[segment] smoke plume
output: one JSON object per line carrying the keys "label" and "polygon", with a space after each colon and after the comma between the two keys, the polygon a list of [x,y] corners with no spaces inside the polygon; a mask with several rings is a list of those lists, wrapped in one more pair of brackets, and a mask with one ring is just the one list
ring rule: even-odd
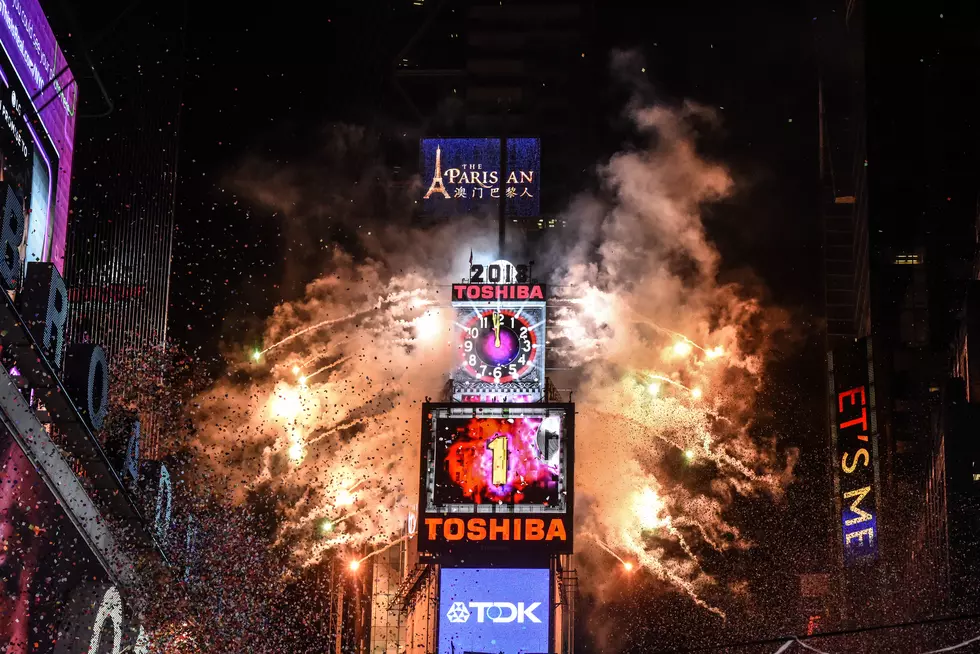
{"label": "smoke plume", "polygon": [[[774,331],[782,327],[780,314],[764,307],[741,286],[719,282],[720,256],[704,231],[704,208],[731,195],[734,182],[723,165],[703,159],[696,149],[696,130],[717,121],[710,109],[691,103],[647,106],[637,100],[628,113],[646,145],[619,152],[597,168],[601,191],[576,197],[564,215],[568,229],[548,253],[550,282],[558,295],[550,304],[548,362],[558,386],[570,390],[577,407],[577,541],[581,556],[652,575],[678,589],[707,611],[724,612],[702,596],[714,581],[702,568],[699,553],[748,546],[726,513],[735,497],[765,494],[777,500],[791,477],[793,458],[776,450],[774,438],[756,435],[751,415]],[[250,359],[234,362],[228,376],[198,399],[198,440],[213,473],[225,479],[235,499],[259,488],[274,491],[283,519],[279,537],[293,544],[298,562],[312,563],[331,550],[375,551],[401,536],[409,511],[417,505],[420,407],[426,397],[440,397],[455,356],[447,285],[465,276],[470,251],[492,253],[493,238],[486,228],[467,220],[426,228],[412,228],[407,217],[418,188],[385,191],[382,213],[371,216],[350,207],[379,205],[367,201],[368,190],[386,186],[382,166],[371,165],[364,184],[324,190],[314,171],[271,173],[272,165],[252,160],[240,171],[238,188],[288,221],[302,225],[312,213],[333,215],[349,236],[347,245],[327,247],[317,263],[322,273],[305,287],[301,298],[281,304],[265,325],[261,346]],[[582,581],[600,597],[615,574]]]}

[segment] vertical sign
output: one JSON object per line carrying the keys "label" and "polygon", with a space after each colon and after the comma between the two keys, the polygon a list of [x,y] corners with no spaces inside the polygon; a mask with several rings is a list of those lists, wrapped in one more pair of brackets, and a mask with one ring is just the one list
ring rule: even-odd
{"label": "vertical sign", "polygon": [[877,560],[879,548],[878,500],[879,486],[878,458],[879,454],[872,344],[870,337],[834,350],[828,357],[829,369],[830,407],[836,515],[838,519],[837,527],[845,568],[868,564]]}

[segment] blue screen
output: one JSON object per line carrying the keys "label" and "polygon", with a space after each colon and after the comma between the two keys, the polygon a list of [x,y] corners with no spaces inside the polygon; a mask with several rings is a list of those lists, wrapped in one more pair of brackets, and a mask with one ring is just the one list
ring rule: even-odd
{"label": "blue screen", "polygon": [[497,217],[501,198],[505,201],[506,216],[516,218],[536,217],[540,212],[540,140],[536,138],[516,138],[507,140],[505,144],[507,171],[504,181],[500,179],[501,141],[495,138],[433,138],[420,140],[420,170],[423,211],[426,215],[436,216],[473,215]]}
{"label": "blue screen", "polygon": [[550,599],[550,569],[450,569],[442,568],[440,578],[439,654],[546,654],[549,650]]}

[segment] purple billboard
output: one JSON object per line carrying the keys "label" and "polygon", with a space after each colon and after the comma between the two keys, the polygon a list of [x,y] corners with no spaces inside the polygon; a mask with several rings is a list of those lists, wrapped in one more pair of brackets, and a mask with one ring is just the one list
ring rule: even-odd
{"label": "purple billboard", "polygon": [[[30,103],[38,114],[40,126],[27,125],[36,144],[39,140],[34,130],[38,127],[46,133],[58,153],[57,172],[52,174],[50,161],[43,155],[49,177],[56,180],[54,197],[43,198],[44,193],[34,193],[31,203],[32,214],[47,215],[47,220],[39,221],[32,219],[28,247],[35,255],[28,260],[52,261],[62,271],[64,258],[70,195],[70,184],[77,101],[77,87],[52,30],[37,0],[0,0],[0,43],[22,87],[30,95]],[[50,197],[50,184],[46,190]],[[9,88],[9,81],[3,80]]]}

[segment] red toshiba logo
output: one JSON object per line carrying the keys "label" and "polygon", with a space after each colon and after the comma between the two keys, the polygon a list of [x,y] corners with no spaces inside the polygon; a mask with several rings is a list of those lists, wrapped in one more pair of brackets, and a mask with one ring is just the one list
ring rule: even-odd
{"label": "red toshiba logo", "polygon": [[484,518],[472,517],[470,518],[425,518],[426,535],[429,541],[443,540],[448,541],[555,541],[562,542],[567,541],[567,534],[563,518],[552,518],[548,520],[537,518]]}
{"label": "red toshiba logo", "polygon": [[470,300],[544,300],[544,290],[541,284],[512,284],[508,285],[488,284],[453,284],[453,301]]}

